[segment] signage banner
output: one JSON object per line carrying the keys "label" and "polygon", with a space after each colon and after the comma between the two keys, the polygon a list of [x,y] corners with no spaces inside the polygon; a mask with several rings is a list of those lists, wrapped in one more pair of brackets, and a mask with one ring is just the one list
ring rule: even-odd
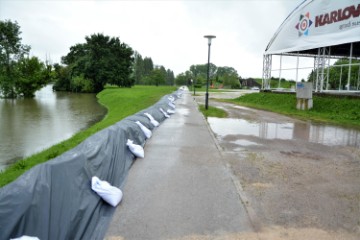
{"label": "signage banner", "polygon": [[360,0],[305,0],[288,16],[276,32],[265,50],[265,54],[276,54],[300,51],[305,50],[360,41]]}

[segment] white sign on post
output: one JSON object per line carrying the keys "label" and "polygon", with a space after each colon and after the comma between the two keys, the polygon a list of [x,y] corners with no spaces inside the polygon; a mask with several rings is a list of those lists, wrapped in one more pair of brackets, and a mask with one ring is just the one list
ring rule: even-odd
{"label": "white sign on post", "polygon": [[310,82],[298,82],[296,85],[296,89],[297,105],[297,109],[302,110],[307,110],[312,108],[313,107],[312,90],[312,83]]}

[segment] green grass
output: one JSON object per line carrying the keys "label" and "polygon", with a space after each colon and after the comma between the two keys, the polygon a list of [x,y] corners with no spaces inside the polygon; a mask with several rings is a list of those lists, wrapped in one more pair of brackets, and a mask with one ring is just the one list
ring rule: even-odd
{"label": "green grass", "polygon": [[69,139],[51,147],[41,152],[19,161],[0,173],[0,187],[1,187],[13,181],[26,171],[36,165],[47,161],[73,148],[93,134],[109,126],[110,126],[124,118],[133,114],[154,104],[163,96],[176,90],[176,87],[164,87],[142,86],[136,86],[132,88],[126,88],[108,87],[97,95],[98,101],[107,108],[108,112],[104,119],[85,130],[79,132]]}
{"label": "green grass", "polygon": [[224,101],[259,109],[271,111],[306,120],[311,120],[349,126],[360,127],[360,99],[344,98],[316,96],[313,97],[313,109],[306,111],[296,109],[296,98],[295,94],[286,94],[264,93],[254,93],[252,94],[247,94],[235,99],[229,100],[222,100]]}
{"label": "green grass", "polygon": [[208,105],[208,110],[206,110],[204,105],[199,105],[199,109],[203,114],[206,117],[211,117],[226,118],[228,116],[227,112],[221,109],[215,107],[209,106]]}

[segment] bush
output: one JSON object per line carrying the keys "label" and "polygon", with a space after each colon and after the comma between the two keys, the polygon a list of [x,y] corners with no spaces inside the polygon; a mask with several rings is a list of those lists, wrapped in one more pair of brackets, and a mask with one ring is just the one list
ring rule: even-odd
{"label": "bush", "polygon": [[94,92],[94,86],[92,82],[92,81],[89,80],[84,78],[83,76],[76,76],[78,77],[74,77],[71,82],[71,89],[73,92],[77,92],[88,93]]}
{"label": "bush", "polygon": [[240,87],[240,82],[239,81],[235,82],[237,81],[231,83],[231,89],[240,89],[241,85]]}

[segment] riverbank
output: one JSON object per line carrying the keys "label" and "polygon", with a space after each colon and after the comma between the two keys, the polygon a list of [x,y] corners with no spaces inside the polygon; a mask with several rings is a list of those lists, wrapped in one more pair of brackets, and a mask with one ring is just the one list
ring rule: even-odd
{"label": "riverbank", "polygon": [[7,168],[18,161],[50,147],[58,143],[68,139],[79,131],[86,129],[103,119],[107,112],[106,108],[97,101],[96,94],[88,93],[84,94],[80,93],[58,92],[53,91],[53,84],[49,84],[35,93],[35,97],[30,99],[25,98],[9,99],[0,99],[1,118],[0,125],[0,172]]}
{"label": "riverbank", "polygon": [[163,96],[174,91],[174,87],[136,86],[132,88],[128,88],[108,87],[97,95],[98,101],[107,108],[108,112],[104,119],[85,130],[79,132],[70,138],[34,155],[19,161],[2,172],[0,174],[0,187],[1,187],[15,180],[19,176],[34,166],[47,161],[56,157],[77,145],[93,134],[109,126],[110,126],[124,118],[150,106],[155,103]]}
{"label": "riverbank", "polygon": [[330,96],[326,97],[320,96],[314,96],[313,101],[314,108],[308,111],[296,110],[296,96],[292,94],[256,93],[252,94],[246,94],[234,99],[227,99],[223,101],[257,109],[270,111],[305,120],[311,120],[353,127],[360,128],[360,99],[344,98],[338,98]]}

